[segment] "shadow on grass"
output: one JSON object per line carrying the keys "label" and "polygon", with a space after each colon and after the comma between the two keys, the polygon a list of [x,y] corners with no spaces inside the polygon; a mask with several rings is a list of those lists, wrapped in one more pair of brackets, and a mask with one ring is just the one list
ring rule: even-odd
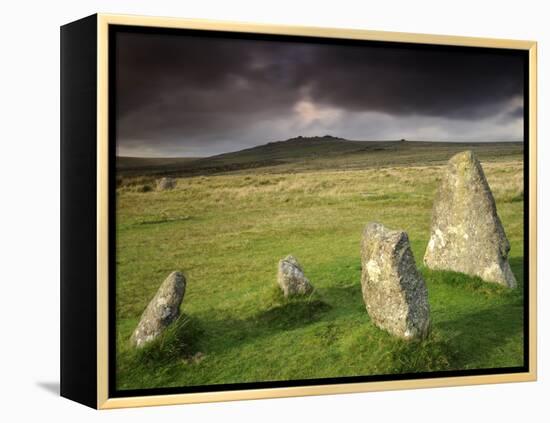
{"label": "shadow on grass", "polygon": [[210,342],[210,346],[217,350],[227,351],[227,349],[238,347],[243,343],[271,336],[275,333],[295,330],[314,323],[322,319],[324,315],[330,311],[332,307],[315,292],[309,296],[285,298],[278,288],[274,288],[266,300],[267,306],[263,309],[247,318],[243,319],[224,318],[220,319],[203,320],[204,324],[208,327],[213,337],[220,336],[219,343]]}
{"label": "shadow on grass", "polygon": [[201,322],[183,313],[176,321],[172,323],[161,336],[150,342],[141,348],[135,348],[131,345],[128,338],[122,338],[118,340],[119,351],[132,361],[141,363],[145,365],[162,365],[178,359],[183,360],[187,360],[191,358],[200,351],[200,341],[204,335],[204,330]]}
{"label": "shadow on grass", "polygon": [[169,216],[151,217],[147,217],[137,220],[133,225],[152,225],[185,221],[192,219],[191,216],[186,215],[184,216]]}
{"label": "shadow on grass", "polygon": [[518,283],[518,288],[523,288],[524,278],[524,257],[510,257],[509,261],[512,271],[515,276]]}
{"label": "shadow on grass", "polygon": [[289,331],[313,323],[321,318],[331,307],[315,293],[309,297],[287,298],[281,296],[272,295],[270,306],[246,319],[236,319],[229,317],[218,317],[216,310],[212,310],[211,315],[216,317],[199,319],[182,314],[162,335],[142,348],[138,349],[131,347],[127,336],[121,338],[118,343],[121,361],[125,362],[127,367],[142,366],[152,369],[172,364],[177,361],[182,361],[188,364],[193,364],[196,355],[224,352],[256,339],[273,335],[274,332]]}
{"label": "shadow on grass", "polygon": [[257,331],[265,330],[289,330],[303,326],[314,322],[320,318],[325,312],[331,309],[330,305],[319,299],[314,300],[294,301],[289,302],[261,311],[251,319]]}
{"label": "shadow on grass", "polygon": [[[498,350],[512,338],[521,336],[523,332],[523,306],[506,303],[484,309],[474,313],[465,314],[452,320],[438,322],[435,329],[440,332],[447,343],[453,356],[452,368],[458,369],[467,368],[471,363],[482,362],[492,357],[498,356]],[[524,357],[518,357],[519,362],[509,365],[521,365]]]}
{"label": "shadow on grass", "polygon": [[339,315],[354,314],[360,311],[365,311],[365,305],[362,294],[361,286],[360,282],[355,284],[351,284],[339,286],[333,286],[323,289],[323,293],[326,297],[331,299],[331,303],[338,307],[337,311]]}
{"label": "shadow on grass", "polygon": [[522,308],[518,306],[512,306],[508,304],[500,305],[487,308],[474,313],[465,314],[457,318],[441,322],[434,322],[429,336],[425,340],[409,341],[400,340],[382,331],[376,336],[388,352],[384,367],[392,374],[439,371],[461,370],[486,367],[477,363],[493,362],[492,368],[522,366],[523,355],[518,353],[517,357],[500,355],[504,345],[514,338],[521,338],[523,330]]}
{"label": "shadow on grass", "polygon": [[[436,271],[424,268],[422,270],[428,284],[433,289],[440,284],[452,289],[448,294],[448,305],[438,303],[439,312],[432,310],[433,325],[430,339],[435,352],[440,351],[447,357],[448,362],[447,369],[458,369],[477,368],[478,363],[494,362],[496,367],[521,366],[524,355],[513,356],[502,352],[504,346],[512,339],[520,339],[523,335],[523,316],[524,308],[523,269],[524,261],[522,257],[512,257],[509,261],[519,286],[513,290],[497,284],[485,282],[478,277],[472,277],[461,273],[446,271]],[[482,298],[479,310],[459,312],[452,299],[455,291],[458,296],[472,296],[472,298]]]}

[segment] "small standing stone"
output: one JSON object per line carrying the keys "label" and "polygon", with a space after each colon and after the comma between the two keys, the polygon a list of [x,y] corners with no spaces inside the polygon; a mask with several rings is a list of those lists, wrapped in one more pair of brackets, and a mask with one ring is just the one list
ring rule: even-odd
{"label": "small standing stone", "polygon": [[139,323],[132,335],[131,340],[132,344],[137,347],[141,347],[158,337],[170,324],[178,318],[180,312],[179,309],[184,297],[186,285],[186,280],[182,273],[178,272],[172,272],[164,281],[159,288],[155,296],[150,302],[142,315]]}
{"label": "small standing stone", "polygon": [[408,236],[405,232],[390,230],[378,223],[370,223],[364,228],[361,247],[362,274],[361,281],[363,298],[369,315],[372,321],[379,327],[398,337],[408,340],[427,337],[430,325],[428,295],[424,279],[417,269],[413,255],[410,248]]}
{"label": "small standing stone", "polygon": [[277,281],[283,292],[285,297],[297,295],[305,295],[311,293],[314,289],[309,280],[305,276],[302,268],[296,259],[291,254],[279,261]]}
{"label": "small standing stone", "polygon": [[176,179],[169,177],[164,177],[157,181],[157,189],[160,191],[170,190],[175,188],[176,186]]}
{"label": "small standing stone", "polygon": [[510,245],[501,222],[498,216],[494,199],[480,163],[471,150],[454,155],[450,160],[445,170],[434,202],[431,226],[431,236],[424,257],[424,262],[428,268],[455,271],[478,277],[486,281],[500,284],[513,289],[517,284],[508,261]]}

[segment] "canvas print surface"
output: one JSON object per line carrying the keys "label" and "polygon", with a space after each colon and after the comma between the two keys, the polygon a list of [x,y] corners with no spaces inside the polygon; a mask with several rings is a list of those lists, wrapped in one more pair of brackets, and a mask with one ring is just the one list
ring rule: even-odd
{"label": "canvas print surface", "polygon": [[509,50],[477,49],[183,31],[120,30],[113,33],[113,87],[116,196],[115,200],[114,309],[115,346],[113,384],[119,392],[170,388],[184,390],[291,384],[326,383],[508,371],[525,367],[525,194],[525,54]]}

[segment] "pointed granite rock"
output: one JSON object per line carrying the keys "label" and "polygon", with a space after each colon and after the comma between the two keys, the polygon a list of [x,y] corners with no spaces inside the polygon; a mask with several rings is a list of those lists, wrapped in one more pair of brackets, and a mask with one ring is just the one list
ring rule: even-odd
{"label": "pointed granite rock", "polygon": [[431,236],[424,257],[424,265],[432,269],[455,271],[478,277],[484,280],[513,288],[518,286],[508,261],[510,245],[496,210],[495,201],[479,161],[471,151],[465,151],[452,157],[447,164],[434,202],[431,227]]}
{"label": "pointed granite rock", "polygon": [[132,335],[131,340],[132,344],[139,348],[161,335],[168,326],[178,318],[180,313],[179,309],[184,297],[186,285],[186,280],[182,273],[178,272],[172,272],[164,281],[159,288],[155,296],[150,302],[142,315],[139,323]]}
{"label": "pointed granite rock", "polygon": [[361,246],[361,255],[362,271],[361,282],[363,298],[369,315],[374,324],[395,336],[408,340],[413,339],[422,339],[428,335],[430,324],[430,310],[428,300],[428,293],[424,279],[417,269],[410,246],[408,236],[405,232],[387,229],[381,224],[372,222],[364,228]]}

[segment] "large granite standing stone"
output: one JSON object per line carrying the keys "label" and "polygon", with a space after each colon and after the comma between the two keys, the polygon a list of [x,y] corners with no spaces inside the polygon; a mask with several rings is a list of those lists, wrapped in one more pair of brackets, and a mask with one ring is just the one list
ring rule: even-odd
{"label": "large granite standing stone", "polygon": [[182,273],[178,272],[172,272],[164,281],[159,288],[155,296],[150,302],[142,315],[139,323],[132,335],[131,340],[132,344],[137,347],[141,347],[158,337],[173,322],[178,318],[180,312],[179,309],[184,297],[186,285],[186,280]]}
{"label": "large granite standing stone", "polygon": [[470,150],[452,156],[444,172],[434,203],[431,226],[431,236],[424,257],[424,262],[427,267],[434,269],[455,271],[478,277],[486,281],[500,284],[511,288],[516,287],[517,283],[508,261],[510,245],[501,222],[498,216],[494,199],[480,163]]}
{"label": "large granite standing stone", "polygon": [[282,290],[285,297],[299,295],[307,295],[313,291],[313,287],[307,277],[305,276],[302,268],[296,259],[291,254],[279,261],[277,280],[279,285]]}
{"label": "large granite standing stone", "polygon": [[169,177],[164,177],[157,181],[157,190],[162,191],[170,190],[175,188],[177,183],[176,179]]}
{"label": "large granite standing stone", "polygon": [[362,276],[361,281],[363,298],[370,318],[377,326],[396,336],[407,340],[424,338],[428,334],[430,325],[428,295],[424,279],[417,269],[407,234],[401,231],[390,230],[377,223],[369,223],[364,230],[361,245]]}

